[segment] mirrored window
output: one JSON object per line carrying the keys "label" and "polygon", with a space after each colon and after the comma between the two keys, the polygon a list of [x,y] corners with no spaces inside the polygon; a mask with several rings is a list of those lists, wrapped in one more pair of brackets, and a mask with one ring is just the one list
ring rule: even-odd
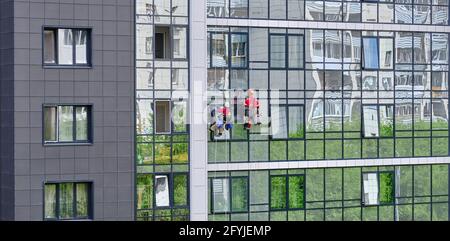
{"label": "mirrored window", "polygon": [[379,57],[378,53],[379,53],[377,38],[370,38],[366,37],[364,38],[363,39],[363,67],[366,69],[378,69],[379,67]]}

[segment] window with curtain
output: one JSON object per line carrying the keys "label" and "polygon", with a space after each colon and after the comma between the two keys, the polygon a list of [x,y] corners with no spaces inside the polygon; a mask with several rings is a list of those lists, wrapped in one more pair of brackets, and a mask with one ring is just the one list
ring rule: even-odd
{"label": "window with curtain", "polygon": [[92,143],[91,126],[91,106],[53,105],[46,105],[43,110],[44,118],[44,141],[46,144],[59,143]]}
{"label": "window with curtain", "polygon": [[44,220],[69,220],[88,219],[92,218],[92,210],[91,189],[92,183],[82,182],[78,183],[66,182],[61,183],[46,183],[44,189]]}

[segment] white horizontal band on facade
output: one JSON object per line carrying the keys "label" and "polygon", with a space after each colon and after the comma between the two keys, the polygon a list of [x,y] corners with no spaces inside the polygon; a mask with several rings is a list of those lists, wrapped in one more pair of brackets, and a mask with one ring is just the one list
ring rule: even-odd
{"label": "white horizontal band on facade", "polygon": [[208,172],[221,171],[235,171],[258,170],[290,169],[324,168],[343,167],[352,167],[375,166],[413,165],[434,164],[450,164],[450,157],[423,157],[419,158],[396,158],[374,159],[363,159],[341,160],[328,160],[306,161],[296,161],[274,162],[259,162],[237,163],[226,163],[208,164]]}
{"label": "white horizontal band on facade", "polygon": [[407,24],[363,23],[341,22],[329,22],[307,21],[272,20],[256,19],[238,19],[216,18],[207,18],[207,26],[220,26],[253,27],[287,28],[294,28],[326,29],[352,30],[375,31],[377,30],[382,31],[397,31],[420,32],[441,32],[450,33],[450,26],[422,25]]}

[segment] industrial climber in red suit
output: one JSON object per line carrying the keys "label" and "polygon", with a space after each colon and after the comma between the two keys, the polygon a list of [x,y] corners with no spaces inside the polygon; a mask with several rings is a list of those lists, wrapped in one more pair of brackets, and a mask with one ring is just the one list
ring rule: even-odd
{"label": "industrial climber in red suit", "polygon": [[233,128],[232,121],[230,107],[228,102],[225,102],[225,105],[217,108],[214,108],[211,112],[211,117],[212,119],[210,127],[210,131],[214,133],[215,136],[222,136],[224,130],[229,130]]}
{"label": "industrial climber in red suit", "polygon": [[260,104],[259,100],[254,96],[254,90],[250,88],[247,92],[247,98],[246,98],[244,103],[245,111],[245,118],[244,129],[248,130],[251,129],[253,124],[259,125],[261,124],[260,119],[260,111],[259,113]]}

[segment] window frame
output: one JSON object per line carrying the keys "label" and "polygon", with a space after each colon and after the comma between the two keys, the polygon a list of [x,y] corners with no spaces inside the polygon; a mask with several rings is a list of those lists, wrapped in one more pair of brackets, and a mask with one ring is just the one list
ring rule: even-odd
{"label": "window frame", "polygon": [[[361,55],[361,69],[364,70],[379,70],[380,68],[380,50],[379,37],[377,36],[361,36],[361,44],[362,48]],[[364,40],[367,39],[375,39],[376,41],[376,50],[377,55],[376,58],[377,64],[377,68],[366,67],[365,47]]]}
{"label": "window frame", "polygon": [[[153,102],[153,118],[154,134],[157,135],[169,135],[173,133],[174,133],[173,128],[172,114],[173,102],[171,99],[154,99]],[[168,132],[159,132],[156,130],[156,126],[157,118],[156,119],[157,113],[157,102],[166,102],[168,103],[169,113],[169,119],[168,121],[169,125]]]}
{"label": "window frame", "polygon": [[[241,69],[245,70],[248,69],[249,65],[249,56],[250,58],[249,51],[249,33],[245,32],[228,32],[228,58],[228,69]],[[245,58],[245,62],[243,66],[237,66],[233,65],[233,41],[232,43],[233,36],[245,36],[247,41],[246,40],[245,53],[246,53]]]}
{"label": "window frame", "polygon": [[[250,180],[248,176],[224,176],[222,177],[209,177],[209,189],[210,201],[209,210],[210,214],[244,214],[249,212],[250,208]],[[224,179],[228,180],[228,201],[229,199],[228,208],[229,212],[215,212],[214,207],[214,202],[213,181],[216,179]],[[246,197],[245,197],[247,201],[246,210],[242,211],[234,211],[233,208],[232,204],[233,202],[232,198],[233,196],[232,191],[232,187],[233,179],[244,179],[246,182]]]}
{"label": "window frame", "polygon": [[[92,33],[93,27],[86,27],[64,26],[48,26],[46,25],[42,27],[42,64],[43,68],[92,68],[92,55],[93,51],[92,49],[93,43],[93,38]],[[58,32],[62,29],[70,29],[74,34],[74,31],[87,31],[86,42],[86,63],[78,64],[76,60],[77,56],[76,55],[76,39],[77,38],[73,37],[72,42],[72,64],[60,64],[59,59]],[[55,63],[45,63],[45,31],[52,31],[54,35],[54,53]]]}
{"label": "window frame", "polygon": [[[42,184],[43,190],[42,194],[43,206],[43,221],[57,221],[78,220],[94,220],[94,210],[93,212],[94,206],[94,183],[91,179],[86,181],[49,181]],[[68,218],[60,218],[60,209],[59,211],[60,204],[59,200],[60,190],[60,184],[73,184],[73,201],[72,205],[73,207],[74,217]],[[87,193],[88,196],[87,205],[88,216],[84,217],[80,216],[76,216],[77,214],[77,184],[87,184],[88,188]],[[55,204],[55,214],[56,218],[46,218],[45,215],[46,202],[45,197],[45,187],[48,185],[56,185],[55,199],[56,197]]]}
{"label": "window frame", "polygon": [[[305,39],[304,34],[288,33],[269,33],[268,36],[269,45],[268,58],[268,68],[272,70],[304,70],[305,68],[305,55],[306,57],[305,48]],[[289,49],[289,38],[292,37],[301,37],[302,41],[302,56],[301,54],[302,59],[301,66],[303,67],[292,67],[291,68],[289,59],[290,55]],[[280,36],[284,37],[284,67],[276,67],[272,66],[272,36]]]}
{"label": "window frame", "polygon": [[[42,104],[42,142],[44,146],[65,145],[92,145],[94,140],[93,129],[93,123],[94,125],[93,116],[93,112],[94,104]],[[72,141],[59,141],[59,107],[73,107],[72,116],[73,116],[72,123]],[[77,131],[76,116],[76,107],[86,107],[88,111],[87,112],[87,140],[77,140],[76,129]],[[55,129],[56,141],[49,141],[45,140],[45,108],[56,108],[56,118]]]}
{"label": "window frame", "polygon": [[[165,210],[173,208],[188,208],[190,205],[190,200],[189,198],[190,194],[190,190],[189,188],[190,184],[189,173],[185,172],[154,172],[156,173],[152,173],[152,190],[153,188],[152,197],[152,201],[153,209],[156,210]],[[156,203],[156,182],[155,180],[156,176],[167,176],[168,180],[169,198],[169,206],[157,206]],[[187,196],[186,205],[175,205],[174,190],[174,177],[177,176],[183,176],[184,174],[187,178],[186,187],[186,194]]]}
{"label": "window frame", "polygon": [[[274,175],[269,175],[269,210],[272,211],[285,211],[290,210],[288,211],[305,210],[306,208],[306,175],[304,174],[289,174],[285,175],[281,174],[278,174]],[[303,208],[291,208],[290,206],[289,179],[291,177],[303,177]],[[287,208],[272,208],[272,178],[274,177],[278,177],[285,178],[286,194],[285,207]]]}
{"label": "window frame", "polygon": [[[155,24],[152,26],[153,25],[147,26],[153,28],[152,35],[153,40],[152,43],[151,47],[153,51],[153,60],[156,61],[184,61],[189,59],[190,58],[189,51],[189,29],[186,25],[176,24],[170,25],[172,24]],[[169,56],[164,58],[156,58],[156,33],[157,35],[156,29],[157,27],[168,28],[169,38],[168,42],[169,44],[168,49],[169,47]],[[185,49],[186,58],[175,58],[174,55],[174,29],[177,28],[184,28],[186,31],[186,40],[185,38],[186,51]]]}
{"label": "window frame", "polygon": [[[305,112],[305,105],[303,104],[279,104],[278,107],[280,108],[284,108],[286,113],[286,138],[278,138],[273,136],[272,127],[273,122],[272,119],[272,108],[270,108],[270,135],[270,140],[278,140],[276,141],[283,140],[305,140],[306,132],[306,128],[305,121],[306,123]],[[300,107],[302,110],[302,119],[301,119],[303,126],[303,137],[301,138],[291,138],[289,137],[290,123],[290,114],[289,108],[292,107]],[[276,105],[270,105],[271,107],[274,106],[278,106]]]}
{"label": "window frame", "polygon": [[[392,117],[393,125],[393,135],[388,137],[386,136],[381,136],[381,130],[380,107],[384,106],[388,107],[392,107],[395,112],[395,105],[393,104],[383,104],[377,103],[375,104],[361,104],[361,138],[362,140],[367,139],[371,139],[390,138],[395,138],[395,113],[393,113],[393,119]],[[364,108],[367,106],[376,106],[377,110],[377,115],[378,121],[377,126],[378,124],[378,136],[366,136],[365,133],[365,127]]]}
{"label": "window frame", "polygon": [[[396,177],[395,170],[385,170],[381,171],[362,171],[361,174],[361,206],[364,207],[371,207],[384,206],[397,205],[396,202],[396,190],[397,192],[396,185]],[[378,188],[377,199],[377,204],[366,204],[364,197],[365,190],[364,189],[364,175],[366,174],[376,174],[377,176],[377,184]],[[383,203],[380,201],[381,185],[380,178],[380,174],[384,174],[382,173],[389,173],[393,175],[393,187],[394,191],[393,202],[391,203]]]}
{"label": "window frame", "polygon": [[[207,67],[209,69],[213,68],[217,69],[236,70],[247,70],[249,67],[250,50],[249,45],[250,44],[249,33],[247,32],[220,31],[208,31],[209,49],[207,46],[207,50],[209,53],[209,59],[209,63]],[[218,35],[225,35],[227,42],[226,50],[227,58],[226,62],[226,66],[215,66],[213,63],[213,50],[212,37],[217,34]],[[246,36],[247,41],[245,47],[246,55],[245,66],[233,66],[232,63],[233,52],[232,39],[233,35],[242,35]]]}

